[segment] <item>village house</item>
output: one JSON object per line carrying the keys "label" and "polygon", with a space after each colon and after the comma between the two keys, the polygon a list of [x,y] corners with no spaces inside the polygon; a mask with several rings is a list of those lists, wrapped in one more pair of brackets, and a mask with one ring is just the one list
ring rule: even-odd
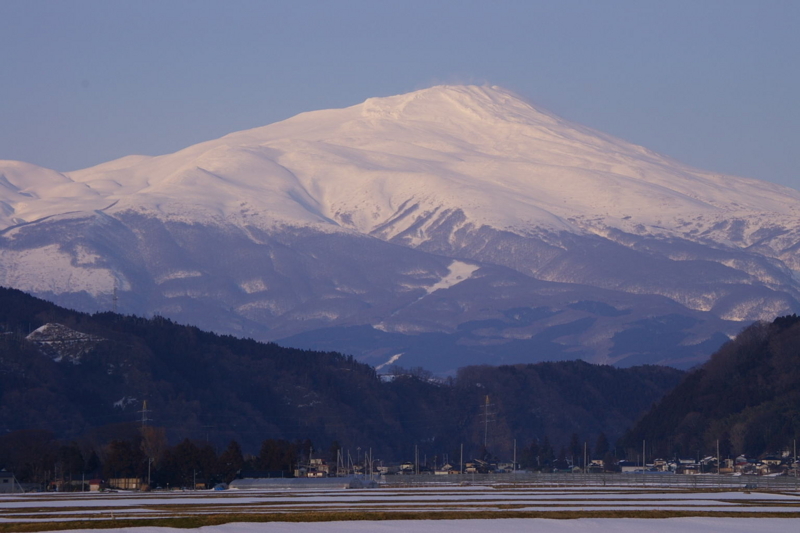
{"label": "village house", "polygon": [[594,459],[589,463],[588,468],[588,473],[603,473],[605,469],[604,461],[599,459]]}
{"label": "village house", "polygon": [[415,466],[413,463],[409,462],[405,462],[400,465],[399,474],[407,475],[414,474],[415,472]]}
{"label": "village house", "polygon": [[723,460],[719,470],[720,474],[732,474],[734,471],[734,460],[729,458]]}
{"label": "village house", "polygon": [[484,474],[490,472],[492,469],[492,465],[485,461],[478,459],[474,459],[473,461],[465,463],[465,473],[477,473]]}
{"label": "village house", "polygon": [[510,473],[514,471],[514,463],[512,462],[506,462],[502,463],[498,463],[495,470],[496,473]]}
{"label": "village house", "polygon": [[670,471],[670,466],[668,461],[662,458],[658,458],[653,461],[653,468],[657,471],[661,472],[665,472]]}
{"label": "village house", "polygon": [[446,463],[439,468],[434,471],[434,475],[440,475],[459,474],[459,471],[450,464]]}

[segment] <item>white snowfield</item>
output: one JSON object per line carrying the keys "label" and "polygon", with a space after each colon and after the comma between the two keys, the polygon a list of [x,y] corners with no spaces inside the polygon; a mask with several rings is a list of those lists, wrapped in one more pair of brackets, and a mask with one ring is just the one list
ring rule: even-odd
{"label": "white snowfield", "polygon": [[305,113],[272,125],[235,133],[159,157],[131,156],[79,171],[61,173],[22,162],[0,161],[0,230],[53,215],[100,210],[110,213],[132,210],[198,222],[239,220],[265,227],[276,225],[312,225],[376,234],[388,239],[402,234],[410,246],[425,242],[428,231],[460,209],[466,217],[460,224],[477,228],[486,225],[523,234],[549,229],[591,233],[617,227],[633,233],[658,232],[698,238],[713,238],[715,224],[733,218],[745,220],[743,247],[756,243],[759,229],[781,223],[788,227],[800,220],[800,192],[770,183],[697,170],[642,148],[541,111],[500,87],[441,86],[403,95],[371,99],[349,108]]}

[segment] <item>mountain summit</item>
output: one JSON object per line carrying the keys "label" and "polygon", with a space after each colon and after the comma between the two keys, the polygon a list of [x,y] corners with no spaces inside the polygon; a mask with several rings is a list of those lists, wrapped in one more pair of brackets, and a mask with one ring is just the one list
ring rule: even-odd
{"label": "mountain summit", "polygon": [[[131,156],[80,171],[61,173],[20,162],[0,162],[0,282],[85,310],[108,308],[116,285],[121,311],[159,313],[219,331],[289,342],[306,347],[346,349],[377,365],[400,353],[399,361],[446,370],[460,362],[509,362],[551,358],[584,358],[596,361],[696,361],[744,322],[799,310],[800,286],[793,272],[800,270],[800,192],[777,185],[697,170],[642,148],[541,111],[514,94],[498,87],[440,86],[403,95],[371,99],[349,108],[305,113],[272,125],[234,133],[159,157]],[[655,330],[669,341],[653,343]]]}

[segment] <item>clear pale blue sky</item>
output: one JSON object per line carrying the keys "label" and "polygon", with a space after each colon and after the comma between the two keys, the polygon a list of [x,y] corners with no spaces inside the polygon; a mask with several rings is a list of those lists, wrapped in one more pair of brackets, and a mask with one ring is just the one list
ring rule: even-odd
{"label": "clear pale blue sky", "polygon": [[440,83],[489,83],[503,86],[564,117],[627,139],[701,168],[773,181],[800,188],[800,1],[675,0],[425,1],[191,1],[163,0],[138,2],[2,0],[0,4],[0,159],[20,159],[66,172],[130,154],[162,154],[237,130],[263,125],[309,110],[354,105],[369,97],[402,93]]}

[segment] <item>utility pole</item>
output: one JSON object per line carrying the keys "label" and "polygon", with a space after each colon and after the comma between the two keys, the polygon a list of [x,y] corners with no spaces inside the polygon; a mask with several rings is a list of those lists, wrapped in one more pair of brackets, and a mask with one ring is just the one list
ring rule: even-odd
{"label": "utility pole", "polygon": [[495,413],[490,412],[490,408],[493,404],[490,403],[490,396],[486,394],[483,408],[484,428],[484,439],[483,443],[484,451],[488,450],[487,449],[488,441],[488,428],[489,422],[495,422],[489,417],[494,415]]}
{"label": "utility pole", "polygon": [[512,469],[515,473],[516,471],[516,466],[517,462],[516,457],[517,447],[517,443],[516,439],[514,439],[513,444],[513,465]]}
{"label": "utility pole", "polygon": [[[142,415],[141,421],[142,425],[142,436],[146,444],[152,436],[145,433],[145,430],[149,421],[153,421],[148,417],[148,413],[152,411],[147,409],[147,401],[143,400],[142,409],[139,411]],[[148,489],[151,485],[151,464],[153,459],[149,456],[151,452],[151,447],[147,444],[148,458]]]}
{"label": "utility pole", "polygon": [[463,443],[461,443],[460,448],[460,474],[462,474],[464,473],[463,462]]}
{"label": "utility pole", "polygon": [[583,463],[584,469],[584,474],[588,473],[588,465],[587,460],[588,462],[587,442],[585,442],[584,445],[584,459]]}
{"label": "utility pole", "polygon": [[717,438],[716,445],[717,465],[717,473],[719,476],[720,472],[720,456],[719,445],[719,441]]}
{"label": "utility pole", "polygon": [[16,485],[19,489],[20,493],[24,493],[25,491],[21,484],[17,479],[16,477],[17,476],[12,473],[12,493],[14,489],[14,483],[16,483]]}
{"label": "utility pole", "polygon": [[646,461],[645,456],[646,458],[646,453],[645,440],[643,440],[643,446],[642,451],[643,449],[642,456],[642,473],[644,473],[646,468]]}
{"label": "utility pole", "polygon": [[487,446],[488,434],[488,425],[489,417],[488,413],[489,405],[489,395],[485,396],[484,420],[485,424],[484,433],[484,450]]}

